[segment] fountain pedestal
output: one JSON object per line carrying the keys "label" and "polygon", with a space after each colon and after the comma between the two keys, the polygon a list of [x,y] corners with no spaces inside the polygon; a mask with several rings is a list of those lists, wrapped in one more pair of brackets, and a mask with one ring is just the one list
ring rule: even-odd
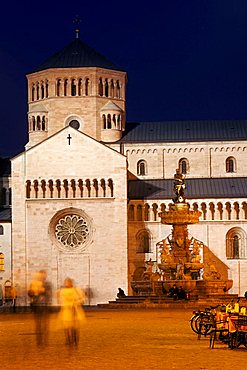
{"label": "fountain pedestal", "polygon": [[173,200],[174,203],[169,210],[159,213],[161,220],[161,224],[172,225],[172,233],[157,244],[159,254],[157,263],[158,271],[148,274],[144,272],[145,281],[132,282],[132,287],[135,293],[148,291],[154,295],[158,295],[162,292],[168,291],[175,283],[178,287],[182,287],[186,292],[195,297],[202,297],[225,294],[232,286],[232,281],[227,279],[223,280],[213,264],[207,261],[207,268],[205,271],[205,264],[201,261],[202,257],[202,253],[205,246],[204,243],[193,237],[189,237],[188,229],[188,225],[194,224],[198,223],[201,212],[197,210],[190,210],[188,204],[184,195],[185,183],[183,175],[177,169],[174,178],[174,190],[175,196]]}

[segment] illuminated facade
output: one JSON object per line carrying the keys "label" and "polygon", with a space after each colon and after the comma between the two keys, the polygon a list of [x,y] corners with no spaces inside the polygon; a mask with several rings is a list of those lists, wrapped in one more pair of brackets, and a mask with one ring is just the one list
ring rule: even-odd
{"label": "illuminated facade", "polygon": [[77,38],[75,40],[28,75],[28,125],[29,139],[24,152],[11,159],[11,173],[1,177],[2,211],[9,210],[9,188],[12,195],[12,216],[5,219],[1,213],[0,225],[7,225],[7,241],[0,237],[0,284],[10,278],[18,287],[19,304],[27,304],[26,290],[33,274],[40,269],[46,269],[55,291],[62,285],[65,277],[70,276],[87,291],[87,304],[96,304],[115,299],[118,286],[131,293],[131,281],[142,275],[147,259],[157,260],[157,243],[171,233],[170,225],[162,225],[158,213],[169,208],[173,194],[173,177],[177,167],[186,177],[186,196],[191,208],[202,212],[199,224],[189,226],[190,233],[209,247],[215,258],[215,264],[223,264],[227,268],[229,277],[235,281],[231,292],[243,295],[247,288],[247,224],[246,177],[247,125],[245,121],[216,121],[156,122],[136,123],[126,122],[126,94],[127,74]]}

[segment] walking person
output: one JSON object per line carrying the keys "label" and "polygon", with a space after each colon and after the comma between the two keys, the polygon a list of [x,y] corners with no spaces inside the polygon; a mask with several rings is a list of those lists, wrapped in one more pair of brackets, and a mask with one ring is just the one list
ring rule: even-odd
{"label": "walking person", "polygon": [[66,278],[64,282],[64,286],[60,289],[59,294],[59,300],[61,307],[59,315],[60,319],[62,322],[65,335],[66,345],[73,346],[78,346],[79,342],[79,334],[80,324],[85,320],[85,316],[83,308],[82,310],[82,305],[84,302],[85,297],[84,292],[80,289],[74,286],[73,280],[70,278]]}
{"label": "walking person", "polygon": [[40,270],[32,281],[28,290],[28,294],[31,300],[30,304],[34,315],[35,328],[37,345],[43,345],[47,344],[48,335],[49,317],[49,307],[51,303],[52,292],[51,285],[46,279],[47,275],[45,270]]}
{"label": "walking person", "polygon": [[12,306],[12,312],[15,313],[16,313],[16,303],[17,295],[17,291],[15,286],[12,286],[11,289]]}

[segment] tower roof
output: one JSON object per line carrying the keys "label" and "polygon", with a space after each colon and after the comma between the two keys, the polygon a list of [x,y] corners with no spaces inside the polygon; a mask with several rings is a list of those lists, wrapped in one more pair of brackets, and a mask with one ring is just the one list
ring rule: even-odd
{"label": "tower roof", "polygon": [[96,51],[78,38],[76,39],[59,51],[50,57],[40,65],[29,73],[32,73],[47,69],[54,68],[69,68],[92,67],[96,67],[109,69],[114,70],[122,70],[98,52]]}

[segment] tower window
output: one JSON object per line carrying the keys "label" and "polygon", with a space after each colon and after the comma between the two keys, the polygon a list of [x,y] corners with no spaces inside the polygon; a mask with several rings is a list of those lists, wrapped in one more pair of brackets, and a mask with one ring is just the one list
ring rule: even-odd
{"label": "tower window", "polygon": [[60,90],[61,84],[61,80],[59,80],[61,79],[57,80],[57,87],[56,85],[57,89],[57,96],[60,96]]}
{"label": "tower window", "polygon": [[75,79],[72,79],[71,84],[71,96],[76,96],[76,86]]}
{"label": "tower window", "polygon": [[85,95],[88,96],[89,94],[89,78],[86,78],[85,83]]}
{"label": "tower window", "polygon": [[3,235],[4,233],[4,229],[2,225],[0,225],[0,235]]}
{"label": "tower window", "polygon": [[103,96],[103,85],[101,77],[99,80],[98,87],[98,94],[99,96]]}

